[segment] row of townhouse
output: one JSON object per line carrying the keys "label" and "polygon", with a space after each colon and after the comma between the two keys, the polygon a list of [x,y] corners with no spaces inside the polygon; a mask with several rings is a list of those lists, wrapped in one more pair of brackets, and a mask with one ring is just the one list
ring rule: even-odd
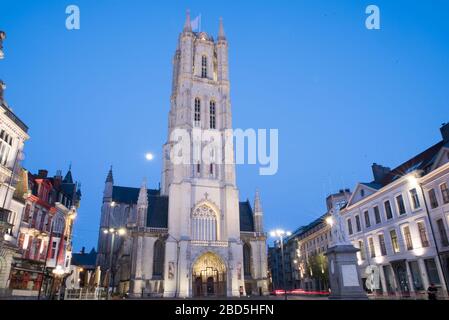
{"label": "row of townhouse", "polygon": [[[28,127],[13,111],[4,98],[5,83],[0,79],[0,297],[8,297],[12,295],[25,296],[37,296],[40,289],[50,291],[55,288],[56,282],[61,282],[63,276],[70,270],[71,246],[71,241],[73,229],[73,221],[78,207],[81,194],[77,185],[73,180],[70,169],[64,179],[59,172],[55,177],[48,177],[46,170],[40,170],[38,175],[34,175],[21,168],[21,162],[24,157],[24,144],[29,139]],[[4,57],[2,50],[2,42],[6,37],[5,33],[0,30],[0,60]]]}
{"label": "row of townhouse", "polygon": [[329,290],[328,268],[327,261],[325,254],[331,243],[332,239],[332,234],[329,226],[326,222],[326,218],[335,207],[346,204],[351,195],[350,189],[342,189],[337,193],[329,195],[326,199],[326,213],[308,225],[301,227],[293,233],[290,237],[286,239],[287,246],[290,252],[290,257],[294,257],[285,265],[289,265],[293,271],[292,278],[289,288],[294,289],[300,289],[314,292],[318,291],[321,292]]}
{"label": "row of townhouse", "polygon": [[447,294],[449,271],[449,242],[448,238],[449,218],[449,124],[444,124],[441,129],[442,137],[441,141],[392,170],[376,164],[372,165],[374,180],[368,183],[358,183],[346,206],[342,208],[341,213],[344,218],[347,233],[351,242],[359,249],[358,260],[362,278],[368,278],[372,272],[376,274],[374,291],[386,295],[410,296],[423,294],[431,283],[439,287],[441,294]]}
{"label": "row of townhouse", "polygon": [[12,261],[11,265],[8,288],[13,296],[38,296],[40,291],[44,297],[49,296],[56,285],[53,270],[57,269],[62,274],[68,275],[70,271],[70,266],[72,254],[72,243],[73,225],[81,195],[80,189],[73,180],[71,170],[69,170],[63,179],[60,171],[53,177],[49,177],[47,170],[40,170],[36,176],[24,170],[15,191],[14,196],[22,205],[19,211],[13,212],[14,215],[20,215],[21,219],[17,221],[17,232],[10,235],[11,241],[16,243],[18,251]]}
{"label": "row of townhouse", "polygon": [[[393,170],[373,163],[373,181],[366,183],[358,183],[353,192],[346,189],[326,198],[327,212],[307,226],[300,227],[289,237],[284,240],[285,262],[286,270],[291,269],[291,275],[282,271],[282,266],[270,268],[272,279],[279,279],[285,273],[287,289],[302,289],[312,291],[327,290],[327,261],[324,253],[332,243],[332,235],[326,219],[334,208],[338,206],[345,222],[345,230],[352,244],[360,250],[357,254],[363,285],[367,291],[384,296],[411,296],[422,297],[431,283],[435,284],[439,289],[440,295],[447,295],[449,269],[449,124],[444,124],[441,128],[442,140],[436,144],[405,162]],[[270,249],[273,257],[280,252],[278,242]],[[269,261],[281,261],[280,254]],[[278,288],[283,288],[283,283],[277,283]],[[373,277],[373,282],[367,280]]]}

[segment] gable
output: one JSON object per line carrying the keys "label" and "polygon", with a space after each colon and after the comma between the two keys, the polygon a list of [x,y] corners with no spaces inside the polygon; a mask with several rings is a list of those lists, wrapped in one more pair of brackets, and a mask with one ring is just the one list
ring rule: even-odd
{"label": "gable", "polygon": [[373,194],[377,192],[378,189],[380,189],[380,186],[374,183],[359,183],[350,198],[348,202],[348,206],[350,206]]}

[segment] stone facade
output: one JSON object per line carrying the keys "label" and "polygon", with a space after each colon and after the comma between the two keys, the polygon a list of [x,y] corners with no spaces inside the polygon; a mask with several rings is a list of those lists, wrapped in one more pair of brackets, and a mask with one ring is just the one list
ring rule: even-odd
{"label": "stone facade", "polygon": [[[163,148],[164,159],[161,188],[157,190],[148,190],[144,182],[140,188],[115,187],[111,170],[106,181],[100,227],[97,262],[104,271],[111,270],[115,287],[136,297],[145,295],[171,297],[216,296],[239,296],[243,294],[267,294],[267,271],[266,238],[263,228],[263,214],[259,193],[254,199],[254,211],[249,202],[239,202],[239,192],[236,185],[235,164],[223,164],[216,159],[233,158],[233,149],[223,143],[221,147],[213,143],[225,139],[226,131],[232,128],[232,122],[228,68],[228,45],[221,20],[217,41],[205,32],[196,33],[192,31],[188,15],[183,31],[180,35],[173,61],[173,80],[167,142]],[[175,163],[170,156],[176,151],[177,133],[181,128],[190,138],[190,157],[186,163]],[[112,236],[101,231],[113,227],[127,227],[127,236],[115,239],[112,249]],[[210,159],[206,162],[200,157],[196,157],[196,151],[203,153],[206,147],[210,149]]]}

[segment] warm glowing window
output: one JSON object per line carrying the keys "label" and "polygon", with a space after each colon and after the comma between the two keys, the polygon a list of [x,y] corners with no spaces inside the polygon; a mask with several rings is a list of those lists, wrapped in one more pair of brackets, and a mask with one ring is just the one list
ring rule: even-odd
{"label": "warm glowing window", "polygon": [[394,253],[399,253],[400,251],[398,240],[397,234],[395,230],[391,230],[390,232],[390,236],[393,249]]}
{"label": "warm glowing window", "polygon": [[406,226],[403,228],[403,232],[407,249],[408,250],[413,250],[413,244],[410,229],[408,226]]}
{"label": "warm glowing window", "polygon": [[422,247],[429,247],[429,243],[427,234],[426,229],[426,228],[423,221],[421,221],[417,223],[418,229],[420,236]]}

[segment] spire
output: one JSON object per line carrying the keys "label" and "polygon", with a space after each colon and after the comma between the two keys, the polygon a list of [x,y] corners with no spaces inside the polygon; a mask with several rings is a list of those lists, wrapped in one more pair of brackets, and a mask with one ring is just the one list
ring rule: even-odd
{"label": "spire", "polygon": [[187,10],[186,17],[186,18],[183,31],[186,32],[192,32],[191,22],[190,15],[190,10]]}
{"label": "spire", "polygon": [[256,189],[255,199],[254,206],[254,212],[256,213],[260,213],[264,210],[262,210],[262,206],[261,204],[259,191],[260,190]]}
{"label": "spire", "polygon": [[219,27],[218,40],[226,40],[226,38],[223,25],[223,20],[220,16],[219,23]]}
{"label": "spire", "polygon": [[139,192],[138,201],[138,206],[147,206],[148,204],[148,193],[146,185],[146,179],[143,179],[141,187]]}
{"label": "spire", "polygon": [[113,183],[113,179],[112,164],[108,173],[107,178],[105,182],[107,183],[109,182]]}
{"label": "spire", "polygon": [[73,180],[71,170],[71,165],[70,163],[69,169],[66,175],[63,180],[64,183],[67,183],[72,184],[73,182]]}

